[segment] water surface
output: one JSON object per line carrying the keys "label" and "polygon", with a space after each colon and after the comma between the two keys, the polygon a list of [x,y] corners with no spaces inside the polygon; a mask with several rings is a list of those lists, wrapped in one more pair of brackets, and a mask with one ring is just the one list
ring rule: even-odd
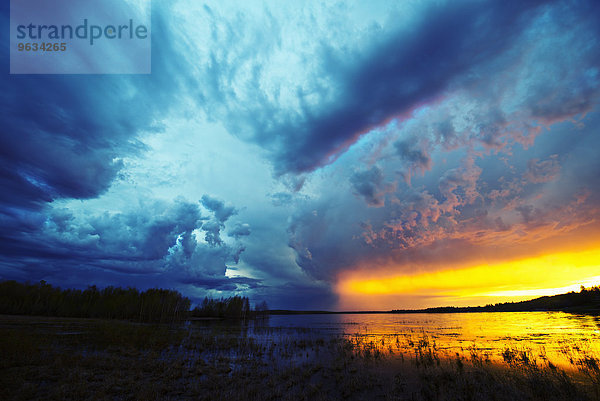
{"label": "water surface", "polygon": [[260,342],[280,342],[303,338],[326,338],[332,336],[343,336],[358,345],[394,355],[410,355],[419,343],[433,346],[441,356],[454,357],[458,355],[469,358],[476,354],[492,360],[502,360],[504,350],[527,350],[541,363],[548,361],[564,368],[573,367],[569,359],[575,351],[584,351],[587,355],[600,356],[600,317],[556,312],[499,312],[494,313],[386,314],[326,314],[304,315],[274,315],[264,322],[254,324],[241,331],[241,335],[254,337]]}

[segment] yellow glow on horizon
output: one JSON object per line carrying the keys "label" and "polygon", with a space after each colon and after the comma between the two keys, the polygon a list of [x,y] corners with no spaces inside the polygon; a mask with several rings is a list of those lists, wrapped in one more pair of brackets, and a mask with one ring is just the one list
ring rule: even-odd
{"label": "yellow glow on horizon", "polygon": [[579,285],[589,286],[600,285],[600,248],[579,252],[565,252],[518,260],[489,264],[484,264],[456,269],[452,269],[407,275],[390,276],[377,278],[363,276],[359,273],[341,278],[337,288],[339,295],[418,295],[464,297],[513,297],[553,295],[571,291],[579,291]]}
{"label": "yellow glow on horizon", "polygon": [[534,297],[556,295],[571,292],[579,292],[582,285],[587,288],[600,285],[600,275],[586,279],[577,281],[577,284],[574,284],[562,287],[554,288],[548,288],[528,290],[513,290],[493,292],[478,295],[486,296],[505,297],[518,297],[529,296]]}

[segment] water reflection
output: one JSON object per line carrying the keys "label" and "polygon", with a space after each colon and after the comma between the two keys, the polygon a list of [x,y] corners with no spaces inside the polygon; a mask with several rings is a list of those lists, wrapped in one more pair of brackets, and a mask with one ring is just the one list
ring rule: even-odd
{"label": "water reflection", "polygon": [[504,312],[499,313],[414,314],[354,314],[332,315],[300,315],[272,316],[267,320],[234,324],[224,321],[210,321],[192,322],[195,328],[203,331],[224,332],[240,337],[250,337],[255,342],[264,346],[302,341],[313,342],[340,336],[346,339],[358,349],[365,351],[402,358],[416,352],[421,345],[432,346],[440,357],[459,357],[472,358],[475,354],[494,361],[506,359],[507,349],[513,352],[526,350],[541,363],[545,361],[564,368],[572,368],[571,359],[574,351],[583,351],[589,355],[600,356],[600,317],[577,315],[560,312]]}

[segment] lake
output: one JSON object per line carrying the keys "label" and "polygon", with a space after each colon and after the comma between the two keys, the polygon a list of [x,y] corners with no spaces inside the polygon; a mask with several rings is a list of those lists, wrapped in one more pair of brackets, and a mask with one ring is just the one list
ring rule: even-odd
{"label": "lake", "polygon": [[[267,321],[250,325],[241,335],[253,337],[260,342],[281,342],[296,338],[319,338],[331,336],[343,336],[358,345],[385,353],[410,356],[415,343],[432,344],[440,355],[448,357],[480,355],[493,361],[503,360],[503,351],[508,349],[516,351],[528,350],[539,362],[548,361],[565,369],[573,368],[568,358],[576,351],[583,351],[589,355],[600,356],[600,317],[556,312],[500,312],[494,313],[386,314],[325,314],[303,315],[272,315]],[[221,322],[203,322],[199,326],[216,328],[229,324]]]}
{"label": "lake", "polygon": [[230,320],[191,320],[181,324],[151,324],[114,320],[0,315],[0,386],[3,390],[3,399],[140,399],[263,400],[267,399],[354,400],[373,399],[406,400],[495,399],[505,401],[523,399],[544,401],[581,400],[598,400],[600,392],[600,318],[555,312],[522,312],[516,313],[283,315],[243,322]]}

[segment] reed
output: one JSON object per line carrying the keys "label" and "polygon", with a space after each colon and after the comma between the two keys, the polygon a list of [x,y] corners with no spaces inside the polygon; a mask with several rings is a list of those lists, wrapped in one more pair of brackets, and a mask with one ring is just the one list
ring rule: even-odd
{"label": "reed", "polygon": [[0,316],[0,386],[3,390],[2,398],[8,400],[44,399],[49,400],[91,399],[198,400],[349,400],[372,399],[397,400],[566,400],[600,400],[600,377],[598,357],[582,344],[563,349],[571,362],[571,369],[559,368],[526,347],[516,348],[507,347],[497,356],[473,346],[456,355],[438,348],[435,339],[423,334],[385,336],[377,339],[359,334],[351,336],[323,335],[306,328],[291,336],[288,331],[275,328],[248,330],[244,326],[201,329],[180,325],[160,325],[106,320],[43,318],[16,316]]}

